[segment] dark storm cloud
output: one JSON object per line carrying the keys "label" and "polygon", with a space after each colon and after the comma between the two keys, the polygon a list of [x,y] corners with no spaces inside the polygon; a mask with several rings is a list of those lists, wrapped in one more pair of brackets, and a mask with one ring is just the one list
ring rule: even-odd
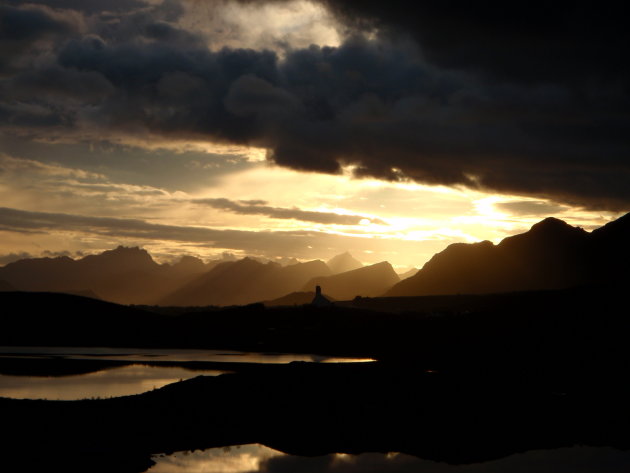
{"label": "dark storm cloud", "polygon": [[362,220],[367,219],[372,223],[385,224],[382,220],[358,215],[346,215],[330,212],[308,211],[295,208],[281,208],[268,206],[266,201],[258,200],[241,201],[237,202],[224,198],[209,198],[205,199],[197,199],[192,202],[205,205],[218,209],[225,210],[235,213],[246,215],[263,215],[277,219],[290,219],[325,224],[348,225],[359,225]]}
{"label": "dark storm cloud", "polygon": [[[183,30],[176,21],[183,13],[182,5],[176,1],[140,8],[132,1],[128,9],[89,14],[89,30],[80,36],[59,19],[79,14],[75,11],[13,6],[11,14],[40,15],[40,24],[33,20],[31,37],[54,34],[66,38],[37,66],[26,66],[0,85],[0,124],[11,133],[25,133],[31,127],[119,137],[142,134],[169,140],[202,139],[266,147],[271,161],[297,169],[334,173],[351,164],[357,174],[389,179],[409,178],[426,183],[466,186],[505,193],[539,196],[586,207],[619,210],[630,207],[630,113],[628,64],[623,59],[629,34],[621,14],[607,3],[520,3],[418,2],[410,12],[410,2],[324,1],[353,32],[375,28],[372,40],[350,33],[339,47],[289,48],[282,59],[273,51],[238,49],[208,50],[203,34]],[[21,41],[15,28],[4,35],[4,44]],[[73,87],[77,81],[92,84]]]}
{"label": "dark storm cloud", "polygon": [[[147,6],[147,2],[140,0],[28,0],[32,4],[41,4],[58,9],[70,9],[80,11],[86,13],[99,13],[105,11],[112,11],[127,12],[131,10],[142,8]],[[23,4],[25,0],[9,0],[4,3],[15,5]]]}
{"label": "dark storm cloud", "polygon": [[50,41],[77,34],[81,27],[81,16],[72,11],[62,14],[43,5],[33,5],[29,4],[18,7],[0,4],[0,74],[21,66],[24,67],[30,65],[29,55],[33,53],[33,49],[37,47],[41,50],[44,46],[41,42]]}
{"label": "dark storm cloud", "polygon": [[28,5],[22,8],[17,8],[5,5],[0,6],[0,39],[12,41],[32,41],[53,34],[66,34],[73,31],[69,23],[50,9],[43,7],[36,7],[32,5]]}
{"label": "dark storm cloud", "polygon": [[497,0],[474,2],[463,0],[411,2],[400,0],[385,1],[379,0],[321,0],[348,24],[357,28],[377,27],[387,34],[397,35],[403,33],[411,35],[420,45],[426,58],[432,63],[442,67],[471,70],[487,75],[518,81],[576,81],[616,77],[620,80],[625,80],[630,69],[626,61],[620,61],[620,53],[628,47],[630,37],[622,5],[612,1],[579,1],[559,0],[552,2],[541,0],[508,2]]}
{"label": "dark storm cloud", "polygon": [[75,100],[87,105],[100,102],[108,95],[114,92],[114,87],[103,75],[92,71],[80,71],[64,68],[57,65],[52,65],[34,69],[25,72],[19,76],[19,80],[13,79],[5,84],[14,99],[27,101],[33,97],[46,98],[50,104],[59,101],[64,102],[68,100]]}

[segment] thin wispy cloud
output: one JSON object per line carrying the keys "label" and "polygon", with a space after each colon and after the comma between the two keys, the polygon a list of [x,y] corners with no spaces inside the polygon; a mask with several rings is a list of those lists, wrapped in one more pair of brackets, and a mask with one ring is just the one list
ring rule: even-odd
{"label": "thin wispy cloud", "polygon": [[[100,217],[73,214],[46,212],[38,212],[9,208],[0,208],[0,231],[20,233],[24,235],[54,233],[66,233],[78,237],[82,235],[92,241],[99,238],[115,241],[145,242],[147,245],[168,242],[191,245],[201,249],[237,250],[245,254],[258,255],[274,258],[280,254],[303,259],[330,258],[339,252],[338,248],[351,249],[358,255],[365,255],[377,254],[395,256],[425,251],[430,254],[450,241],[457,241],[457,239],[421,242],[389,239],[385,238],[370,238],[368,234],[339,234],[316,231],[297,230],[293,231],[253,231],[230,229],[222,229],[194,226],[160,224],[139,219]],[[396,247],[397,253],[390,252],[392,245]]]}
{"label": "thin wispy cloud", "polygon": [[358,215],[350,215],[328,212],[302,210],[297,208],[282,208],[269,206],[265,200],[246,200],[237,202],[224,198],[207,198],[193,200],[194,203],[203,205],[244,215],[263,215],[271,218],[280,219],[290,219],[323,224],[346,225],[359,225],[364,222],[385,225],[387,223],[377,218]]}

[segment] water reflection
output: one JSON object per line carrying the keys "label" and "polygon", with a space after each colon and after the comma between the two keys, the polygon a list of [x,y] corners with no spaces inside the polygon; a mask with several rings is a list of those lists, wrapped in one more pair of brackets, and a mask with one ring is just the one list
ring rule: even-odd
{"label": "water reflection", "polygon": [[147,473],[242,473],[259,471],[261,464],[271,458],[285,455],[280,452],[261,445],[256,444],[210,449],[202,451],[188,452],[178,452],[171,455],[153,457],[157,464],[149,469]]}
{"label": "water reflection", "polygon": [[[102,347],[0,347],[0,361],[4,360],[13,368],[8,375],[0,375],[0,396],[22,399],[74,400],[88,398],[103,398],[142,393],[181,380],[200,375],[217,375],[227,371],[210,370],[218,366],[206,366],[204,370],[197,366],[194,372],[183,367],[147,366],[141,363],[180,363],[199,362],[235,364],[240,363],[269,364],[285,364],[296,361],[328,363],[349,362],[369,362],[374,360],[366,358],[337,358],[306,354],[274,354],[216,350],[112,348]],[[68,368],[79,360],[92,360],[94,372],[53,378],[51,368],[41,364],[35,372],[26,370],[25,361],[39,362],[49,360]],[[118,363],[140,363],[122,367],[105,366],[107,361]]]}
{"label": "water reflection", "polygon": [[300,473],[308,472],[321,473],[526,473],[627,473],[630,469],[630,453],[609,448],[576,447],[553,450],[538,450],[514,455],[495,461],[466,465],[452,465],[424,460],[406,454],[396,454],[368,453],[357,455],[346,455],[340,454],[315,457],[303,457],[287,455],[260,445],[246,445],[224,449],[211,449],[200,452],[177,453],[167,456],[153,457],[157,464],[147,471],[154,473]]}
{"label": "water reflection", "polygon": [[177,367],[166,367],[135,365],[129,365],[86,374],[73,376],[54,377],[12,376],[4,375],[0,376],[0,396],[23,399],[75,400],[89,398],[103,398],[139,394],[171,383],[201,375],[218,375],[223,372],[215,370],[193,371]]}
{"label": "water reflection", "polygon": [[5,347],[0,347],[0,356],[15,356],[62,357],[68,359],[76,359],[97,358],[101,360],[112,360],[143,361],[152,360],[181,362],[204,361],[208,362],[285,364],[295,361],[317,362],[324,363],[359,362],[370,362],[375,360],[368,358],[331,357],[309,354],[257,353],[223,350],[162,349],[113,348],[103,347]]}

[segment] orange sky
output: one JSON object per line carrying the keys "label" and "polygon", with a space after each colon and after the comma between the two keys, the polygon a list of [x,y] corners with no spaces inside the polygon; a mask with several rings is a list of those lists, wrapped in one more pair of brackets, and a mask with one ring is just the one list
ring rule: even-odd
{"label": "orange sky", "polygon": [[[4,207],[54,215],[74,215],[113,219],[109,227],[96,227],[90,223],[70,224],[58,216],[59,223],[37,231],[1,231],[0,254],[26,254],[38,256],[47,252],[92,253],[111,248],[119,244],[144,247],[158,259],[167,260],[184,253],[211,259],[226,251],[242,256],[251,255],[269,258],[289,256],[301,259],[326,259],[348,250],[366,264],[386,260],[398,267],[420,266],[434,254],[453,242],[472,242],[486,239],[497,242],[506,236],[524,231],[541,219],[552,214],[574,225],[592,229],[616,217],[618,213],[589,211],[544,200],[519,196],[491,194],[468,189],[354,178],[348,169],[343,176],[293,171],[260,161],[260,151],[231,149],[224,159],[250,157],[245,169],[226,174],[206,186],[201,185],[189,190],[170,190],[157,186],[129,184],[95,172],[1,155],[0,198]],[[192,236],[186,242],[186,231],[199,229],[251,231],[252,241],[244,244],[221,240],[216,246]],[[123,230],[130,219],[180,228],[184,236],[129,234]],[[288,248],[283,239],[274,236],[308,231],[303,244],[293,242]],[[340,223],[327,221],[330,216],[349,216],[354,218]],[[224,199],[235,208],[216,206],[216,199]],[[266,241],[262,246],[256,243],[257,234],[264,234]],[[175,152],[171,159],[178,160]]]}
{"label": "orange sky", "polygon": [[[539,165],[554,160],[511,153],[503,139],[504,104],[517,103],[520,93],[536,106],[534,116],[543,121],[548,99],[552,105],[551,126],[564,117],[555,114],[565,97],[566,78],[555,84],[486,83],[464,68],[456,73],[428,62],[413,36],[385,36],[374,26],[358,31],[318,1],[230,2],[138,0],[144,7],[117,12],[99,13],[98,2],[60,9],[39,0],[32,4],[7,6],[7,12],[37,19],[32,42],[11,38],[7,67],[0,80],[0,166],[0,265],[27,256],[90,254],[122,245],[146,247],[161,262],[186,254],[212,259],[224,252],[270,258],[327,259],[346,250],[366,264],[387,260],[400,269],[419,266],[451,243],[501,239],[523,231],[549,215],[590,230],[621,215],[624,186],[601,186],[602,182],[622,181],[626,168],[599,164],[590,171],[579,145],[575,155],[560,155],[546,174]],[[304,131],[303,141],[283,129],[292,124],[283,114],[294,113],[303,118],[310,93],[298,71],[296,84],[270,78],[290,73],[282,68],[290,55],[322,55],[316,69],[323,80],[332,76],[329,108],[340,107],[332,122],[317,121]],[[111,49],[113,59],[128,53],[154,67],[150,57],[176,58],[154,77],[146,78],[128,62],[105,71],[80,52],[86,47]],[[218,103],[228,118],[242,121],[242,128],[213,130],[204,128],[213,117],[179,133],[169,127],[191,119],[186,115],[205,92],[210,105]],[[256,58],[267,66],[254,62],[220,91],[226,96],[213,103],[213,75],[205,76],[203,67],[213,66],[223,51],[237,59]],[[449,133],[453,125],[457,137],[471,135],[474,152],[434,152],[433,134]],[[537,133],[531,122],[521,123],[517,112],[513,128],[505,128],[516,143]],[[341,149],[333,152],[328,141],[311,156],[310,131],[318,127]],[[387,120],[425,127],[425,141],[415,142],[416,128],[399,136]],[[505,160],[476,151],[488,119],[489,154],[505,146]],[[413,94],[399,100],[397,85],[389,83],[399,77]],[[262,131],[241,139],[239,133],[255,121]],[[369,87],[339,98],[335,87]],[[348,126],[349,141],[334,141],[341,126]],[[399,62],[410,61],[390,77],[383,64],[395,69]],[[128,92],[136,80],[147,80],[139,90]],[[128,67],[134,75],[127,83],[120,79]],[[367,62],[352,69],[353,54]],[[340,50],[344,59],[321,59]],[[490,120],[493,107],[500,111],[497,124]],[[547,143],[523,142],[536,151]],[[405,170],[389,162],[390,157],[408,166]],[[144,103],[140,92],[150,89],[152,94]],[[263,81],[265,67],[277,68]],[[77,80],[78,85],[70,90],[65,81]],[[456,91],[442,98],[441,94],[450,86]],[[450,150],[455,144],[449,140],[441,147]],[[159,120],[166,120],[162,128],[151,127]],[[68,65],[71,58],[89,62]],[[136,116],[150,117],[147,122],[135,121]],[[566,174],[559,165],[574,166]],[[339,65],[339,78],[330,71]],[[468,122],[465,134],[457,127]],[[373,147],[385,147],[372,156]],[[581,117],[570,115],[571,124]]]}

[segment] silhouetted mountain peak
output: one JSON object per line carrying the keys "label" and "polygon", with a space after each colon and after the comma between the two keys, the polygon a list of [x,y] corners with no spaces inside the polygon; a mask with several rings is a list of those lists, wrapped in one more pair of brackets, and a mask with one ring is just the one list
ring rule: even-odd
{"label": "silhouetted mountain peak", "polygon": [[554,217],[549,217],[533,225],[529,232],[534,233],[555,233],[557,234],[564,233],[568,234],[585,233],[585,231],[578,227],[574,227],[562,220]]}
{"label": "silhouetted mountain peak", "polygon": [[38,266],[42,264],[53,264],[57,263],[66,265],[74,263],[75,260],[69,257],[64,255],[64,256],[49,257],[31,258],[27,258],[14,261],[5,265],[4,268],[27,267],[33,267]]}
{"label": "silhouetted mountain peak", "polygon": [[283,266],[292,266],[300,263],[300,261],[293,257],[281,257],[275,259],[275,262]]}
{"label": "silhouetted mountain peak", "polygon": [[344,253],[337,255],[328,261],[327,260],[327,264],[331,270],[334,274],[341,273],[349,271],[363,267],[363,264],[352,256],[349,252],[344,252]]}
{"label": "silhouetted mountain peak", "polygon": [[529,251],[543,253],[549,251],[562,251],[568,247],[572,247],[576,245],[580,245],[586,241],[589,235],[584,229],[572,226],[560,219],[549,217],[533,225],[530,230],[524,233],[505,238],[498,246],[501,250],[514,249],[518,247],[522,247],[521,251],[525,251],[525,248],[529,248]]}
{"label": "silhouetted mountain peak", "polygon": [[237,264],[247,264],[251,262],[259,264],[264,264],[262,263],[256,259],[249,256],[244,256],[246,257],[242,258],[241,259],[236,261]]}
{"label": "silhouetted mountain peak", "polygon": [[319,260],[310,260],[312,261],[301,262],[297,262],[293,264],[282,267],[287,271],[296,270],[317,270],[323,274],[327,274],[331,273],[330,268],[323,261]]}
{"label": "silhouetted mountain peak", "polygon": [[176,263],[172,264],[172,269],[178,271],[202,271],[205,269],[205,265],[203,261],[199,258],[193,256],[187,255],[183,255]]}
{"label": "silhouetted mountain peak", "polygon": [[606,238],[618,239],[625,238],[630,238],[630,213],[628,213],[613,221],[609,222],[600,228],[593,230],[592,234],[595,239]]}
{"label": "silhouetted mountain peak", "polygon": [[233,253],[225,252],[223,252],[220,259],[224,261],[236,261],[239,259]]}
{"label": "silhouetted mountain peak", "polygon": [[423,271],[430,271],[436,268],[448,268],[449,271],[454,270],[461,264],[475,264],[484,261],[496,246],[490,241],[484,239],[484,241],[473,243],[454,243],[449,245],[441,252],[435,254],[427,261],[423,267],[412,279]]}
{"label": "silhouetted mountain peak", "polygon": [[347,276],[353,275],[375,273],[380,273],[385,272],[390,273],[394,275],[398,278],[398,276],[391,265],[388,261],[384,261],[366,266],[362,266],[358,268],[339,274],[336,276],[349,275]]}
{"label": "silhouetted mountain peak", "polygon": [[99,254],[93,255],[89,255],[75,262],[80,271],[84,271],[84,277],[111,276],[140,271],[145,273],[159,270],[160,266],[155,262],[147,251],[138,247],[129,247],[119,246],[112,250],[107,250]]}
{"label": "silhouetted mountain peak", "polygon": [[376,263],[372,265],[365,267],[367,269],[369,268],[374,271],[375,270],[385,270],[389,271],[390,270],[394,272],[396,274],[391,264],[387,261],[381,261],[383,262]]}
{"label": "silhouetted mountain peak", "polygon": [[602,269],[597,272],[592,272],[593,262],[598,259],[595,255],[597,251],[591,243],[591,235],[582,228],[572,226],[560,219],[549,217],[537,223],[527,232],[505,238],[496,246],[489,241],[471,244],[459,243],[450,245],[443,251],[433,256],[418,273],[395,286],[387,295],[393,296],[468,293],[468,294],[563,288],[583,283],[594,277],[609,277],[604,265],[598,265]]}
{"label": "silhouetted mountain peak", "polygon": [[281,267],[280,264],[273,262],[263,262],[251,257],[245,257],[233,262],[230,261],[219,264],[218,267],[224,267],[232,274],[247,274],[247,272],[256,272],[273,270]]}
{"label": "silhouetted mountain peak", "polygon": [[147,251],[138,247],[129,247],[119,246],[112,250],[108,250],[96,255],[90,255],[83,258],[79,261],[87,261],[95,259],[102,261],[123,261],[127,262],[132,261],[135,263],[154,263],[154,261]]}

